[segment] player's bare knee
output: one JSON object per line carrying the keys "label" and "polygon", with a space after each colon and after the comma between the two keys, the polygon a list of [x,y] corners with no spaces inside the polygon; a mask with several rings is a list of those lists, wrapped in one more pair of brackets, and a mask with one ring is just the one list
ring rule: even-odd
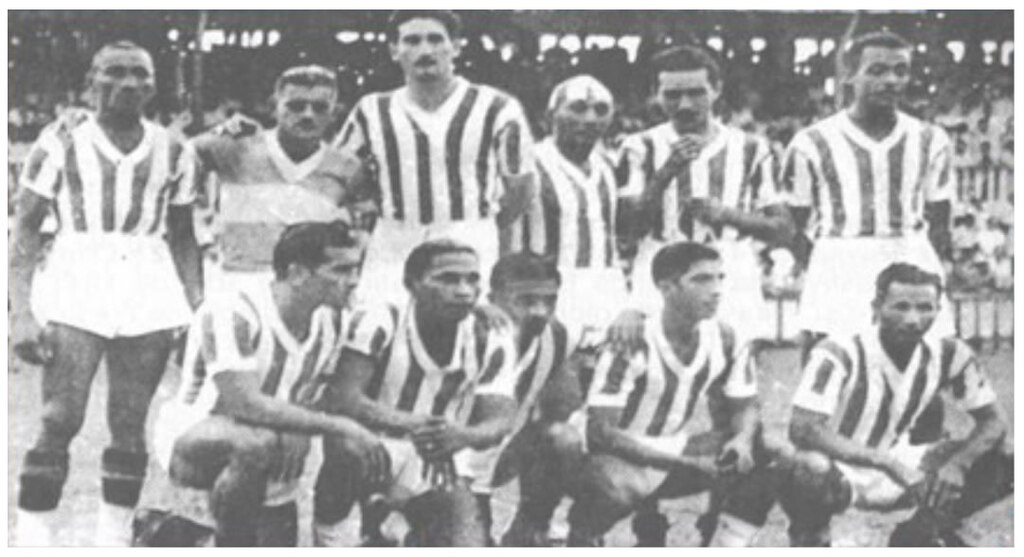
{"label": "player's bare knee", "polygon": [[233,466],[239,466],[252,470],[269,470],[276,453],[279,449],[277,433],[269,429],[253,427],[240,428],[232,438],[232,447],[231,462]]}
{"label": "player's bare knee", "polygon": [[547,425],[542,432],[542,443],[557,454],[564,454],[580,450],[582,446],[582,439],[577,430],[566,424],[561,422],[558,422]]}
{"label": "player's bare knee", "polygon": [[41,431],[36,445],[41,448],[57,450],[66,449],[70,443],[80,431],[84,421],[84,408],[78,408],[73,405],[51,404],[46,405],[43,415]]}

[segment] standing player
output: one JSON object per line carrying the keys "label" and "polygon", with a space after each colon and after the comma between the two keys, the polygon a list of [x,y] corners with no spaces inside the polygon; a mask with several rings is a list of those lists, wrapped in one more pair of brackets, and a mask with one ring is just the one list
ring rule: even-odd
{"label": "standing player", "polygon": [[[346,305],[357,276],[362,251],[345,224],[303,223],[286,228],[273,250],[274,281],[245,292],[212,296],[198,311],[190,331],[184,377],[177,397],[162,408],[155,427],[157,456],[174,481],[191,488],[209,490],[209,505],[216,524],[215,537],[217,546],[255,546],[260,540],[272,546],[297,544],[297,487],[312,435],[327,435],[346,444],[368,469],[367,482],[386,480],[386,455],[373,434],[346,417],[326,415],[318,407],[328,374],[334,369],[340,312]],[[261,507],[278,507],[277,521],[258,527]]]}
{"label": "standing player", "polygon": [[[711,489],[711,510],[699,523],[705,544],[731,546],[748,546],[765,521],[774,501],[761,434],[754,361],[747,350],[738,346],[731,328],[714,318],[723,282],[722,263],[716,250],[698,243],[675,243],[660,249],[652,263],[652,275],[664,298],[663,309],[645,322],[642,348],[628,354],[609,349],[602,353],[586,404],[586,434],[588,453],[573,488],[574,504],[570,512],[570,546],[598,546],[604,533],[647,501],[689,495]],[[706,401],[713,425],[712,430],[698,434],[687,427],[697,407]]]}
{"label": "standing player", "polygon": [[[815,345],[795,395],[789,435],[798,450],[789,460],[788,479],[780,490],[781,503],[790,519],[789,535],[794,546],[828,545],[830,518],[852,506],[879,510],[917,506],[916,516],[896,527],[889,544],[918,546],[960,544],[956,531],[960,520],[1012,493],[1013,460],[998,449],[1007,429],[996,396],[970,348],[954,338],[930,338],[926,334],[934,322],[941,303],[941,277],[904,262],[886,267],[877,278],[873,310],[876,322],[855,335],[830,337]],[[919,444],[911,432],[925,409],[943,393],[974,419],[974,427],[965,439]]]}
{"label": "standing player", "polygon": [[612,122],[614,100],[609,90],[592,76],[582,75],[568,79],[556,86],[550,97],[548,108],[553,127],[553,135],[537,144],[532,152],[540,191],[527,211],[512,228],[506,251],[516,252],[526,249],[552,258],[557,264],[564,283],[557,313],[577,338],[589,345],[589,339],[604,340],[603,331],[625,307],[627,299],[625,277],[617,261],[615,232],[617,191],[614,171],[606,158],[596,147]]}
{"label": "standing player", "polygon": [[532,142],[524,112],[517,100],[489,86],[472,83],[454,74],[454,60],[460,55],[458,18],[447,11],[396,11],[387,22],[392,59],[402,67],[406,85],[391,92],[369,94],[359,101],[338,135],[338,145],[377,166],[373,196],[379,201],[381,213],[368,250],[360,297],[394,302],[406,297],[398,279],[402,265],[411,249],[427,239],[446,236],[472,245],[480,257],[481,269],[488,270],[498,257],[498,227],[505,227],[526,209],[533,192],[528,156]]}
{"label": "standing player", "polygon": [[[20,488],[15,539],[18,545],[52,545],[57,510],[69,468],[68,447],[82,425],[92,381],[104,356],[110,378],[107,417],[112,439],[102,455],[102,500],[95,539],[96,545],[128,545],[128,523],[146,472],[147,458],[144,427],[151,398],[160,381],[172,344],[172,331],[187,324],[190,313],[189,300],[200,300],[199,256],[192,228],[193,158],[189,149],[164,129],[143,119],[143,108],[155,93],[154,68],[150,53],[130,42],[106,44],[95,54],[87,79],[96,111],[74,129],[51,128],[34,145],[22,176],[12,266],[16,272],[13,314],[27,314],[29,286],[40,244],[39,227],[50,206],[55,206],[61,223],[43,275],[35,280],[36,318],[47,325],[40,346],[44,356],[42,428],[24,460],[19,478]],[[37,326],[30,317],[16,322],[25,326],[17,335],[31,336]]]}
{"label": "standing player", "polygon": [[640,212],[631,219],[638,228],[633,235],[644,236],[633,266],[633,286],[638,305],[651,315],[661,302],[657,287],[650,281],[650,263],[657,250],[667,242],[684,240],[713,244],[722,254],[726,277],[723,289],[729,292],[720,311],[721,317],[735,327],[740,340],[769,335],[773,321],[761,291],[761,273],[750,238],[785,244],[793,230],[785,205],[774,203],[773,155],[764,139],[722,124],[713,117],[713,106],[722,89],[720,67],[708,53],[698,48],[683,46],[661,52],[652,60],[657,76],[656,98],[669,121],[627,138],[623,146],[628,175],[625,192],[639,197]]}
{"label": "standing player", "polygon": [[[852,106],[797,133],[788,147],[781,182],[797,212],[810,213],[808,230],[815,243],[804,285],[800,307],[801,329],[810,333],[807,345],[819,333],[847,335],[870,324],[871,281],[888,264],[897,261],[911,262],[941,276],[942,268],[936,249],[944,252],[948,243],[951,195],[950,142],[944,130],[898,111],[898,104],[911,79],[911,44],[891,32],[875,32],[854,39],[844,54],[853,93]],[[947,306],[941,312],[931,334],[954,334],[951,312]]]}
{"label": "standing player", "polygon": [[[481,546],[486,542],[475,501],[462,482],[468,475],[472,482],[468,449],[482,450],[497,444],[509,433],[515,412],[515,351],[511,331],[493,329],[473,311],[480,293],[479,260],[471,247],[448,240],[431,240],[416,247],[407,258],[403,279],[412,299],[406,310],[387,303],[355,314],[338,365],[337,381],[330,387],[330,411],[351,416],[379,434],[389,454],[393,481],[381,491],[389,502],[404,513],[412,529],[408,542],[414,545]],[[346,447],[324,440],[325,461],[317,481],[314,510],[316,542],[323,545],[340,545],[343,522],[355,502],[374,494],[368,470],[353,459]]]}
{"label": "standing player", "polygon": [[298,222],[330,222],[337,219],[352,220],[348,212],[357,197],[354,184],[357,178],[358,160],[329,147],[322,139],[334,115],[338,92],[335,73],[321,66],[302,66],[288,69],[279,76],[274,86],[276,127],[264,131],[254,122],[242,117],[193,140],[201,164],[199,180],[207,187],[219,238],[220,272],[211,272],[212,286],[217,287],[224,282],[227,290],[241,285],[254,285],[272,279],[271,253],[274,242],[286,225]]}

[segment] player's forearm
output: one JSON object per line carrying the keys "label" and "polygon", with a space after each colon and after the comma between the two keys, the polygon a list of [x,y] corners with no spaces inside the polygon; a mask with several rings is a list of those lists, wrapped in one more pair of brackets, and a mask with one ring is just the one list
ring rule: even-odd
{"label": "player's forearm", "polygon": [[517,176],[509,176],[503,178],[506,190],[500,201],[500,209],[496,219],[499,227],[504,228],[509,226],[525,213],[533,202],[533,198],[537,193],[533,174],[528,173]]}
{"label": "player's forearm", "polygon": [[759,429],[760,421],[760,411],[756,399],[752,398],[751,399],[735,400],[730,400],[728,403],[732,411],[730,421],[731,432],[734,438],[743,439],[745,442],[752,443]]}
{"label": "player's forearm", "polygon": [[790,439],[798,449],[817,451],[833,459],[851,464],[879,469],[885,471],[889,469],[890,459],[885,452],[865,446],[844,437],[830,430],[825,425],[805,425],[801,426],[793,425],[790,431]]}
{"label": "player's forearm", "polygon": [[774,245],[785,245],[790,241],[795,233],[795,226],[787,214],[777,211],[772,214],[749,213],[735,209],[725,209],[723,222],[737,229],[740,233],[745,234]]}
{"label": "player's forearm", "polygon": [[675,170],[670,168],[666,165],[659,169],[648,182],[645,187],[641,197],[642,217],[644,223],[648,223],[648,227],[658,218],[664,193],[671,183],[676,177]]}
{"label": "player's forearm", "polygon": [[242,399],[225,401],[221,409],[228,415],[240,421],[270,428],[314,435],[339,435],[344,436],[356,434],[361,430],[360,426],[345,416],[333,416],[260,394],[253,394]]}
{"label": "player's forearm", "polygon": [[956,465],[965,471],[979,458],[1003,439],[1006,433],[1007,429],[998,410],[993,404],[993,409],[982,418],[975,415],[975,426],[967,437],[962,447],[949,458],[948,463]]}
{"label": "player's forearm", "polygon": [[949,201],[941,201],[939,202],[930,202],[925,204],[925,216],[928,223],[928,235],[929,239],[940,258],[945,260],[951,258],[952,242],[950,229],[951,209],[951,205]]}
{"label": "player's forearm", "polygon": [[335,408],[337,412],[348,416],[372,430],[383,432],[396,436],[403,436],[411,433],[414,428],[422,422],[413,414],[393,409],[360,395],[359,397],[350,399],[348,403]]}
{"label": "player's forearm", "polygon": [[605,424],[590,425],[588,427],[588,444],[592,452],[609,454],[639,465],[652,467],[663,470],[671,469],[679,464],[679,456],[653,449],[637,441],[621,430],[613,426]]}
{"label": "player's forearm", "polygon": [[42,247],[42,240],[39,230],[41,223],[41,219],[37,222],[27,216],[19,214],[16,220],[15,226],[9,246],[10,255],[9,268],[13,275],[11,283],[10,301],[12,305],[12,310],[15,314],[28,312],[32,280]]}
{"label": "player's forearm", "polygon": [[475,449],[485,449],[500,443],[512,430],[515,413],[515,403],[510,399],[499,399],[492,397],[498,400],[482,401],[478,407],[485,407],[478,416],[474,416],[470,421],[473,425],[464,428],[463,434],[466,445]]}
{"label": "player's forearm", "polygon": [[187,219],[189,223],[175,223],[171,226],[168,241],[173,260],[180,279],[185,287],[186,295],[191,306],[194,310],[203,300],[203,290],[202,256],[191,221],[192,214],[189,209],[187,215],[176,217],[183,220]]}

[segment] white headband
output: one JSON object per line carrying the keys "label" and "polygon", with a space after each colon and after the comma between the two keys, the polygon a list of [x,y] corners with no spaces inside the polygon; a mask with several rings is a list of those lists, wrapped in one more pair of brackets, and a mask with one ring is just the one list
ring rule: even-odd
{"label": "white headband", "polygon": [[608,88],[595,78],[589,75],[577,75],[562,82],[554,88],[549,99],[548,109],[554,111],[565,103],[580,100],[607,103],[610,107],[613,103],[613,97]]}

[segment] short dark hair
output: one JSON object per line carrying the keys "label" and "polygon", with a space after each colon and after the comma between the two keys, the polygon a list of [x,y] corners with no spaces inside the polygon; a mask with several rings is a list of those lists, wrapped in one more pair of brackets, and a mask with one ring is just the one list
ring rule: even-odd
{"label": "short dark hair", "polygon": [[690,242],[679,242],[664,246],[656,254],[651,265],[651,274],[655,284],[663,280],[675,280],[686,273],[698,262],[708,260],[721,260],[719,252],[705,244]]}
{"label": "short dark hair", "polygon": [[717,89],[721,87],[721,72],[719,64],[709,52],[702,48],[694,46],[685,45],[672,47],[658,52],[651,58],[655,81],[661,72],[691,71],[706,69],[709,81]]}
{"label": "short dark hair", "polygon": [[393,43],[397,42],[399,35],[399,27],[410,20],[417,19],[431,19],[439,22],[444,26],[449,37],[453,41],[461,36],[461,20],[454,12],[446,10],[397,10],[392,12],[387,21],[386,32],[388,42]]}
{"label": "short dark hair", "polygon": [[295,85],[303,87],[308,87],[323,86],[330,87],[336,94],[338,91],[338,85],[336,73],[331,69],[318,65],[307,65],[293,67],[286,70],[279,76],[275,82],[274,89],[274,94],[279,94],[284,87],[288,85]]}
{"label": "short dark hair", "polygon": [[403,273],[403,283],[407,289],[411,289],[413,283],[421,279],[432,265],[435,258],[448,253],[469,253],[477,256],[476,252],[471,246],[446,238],[441,238],[426,241],[415,247],[405,261]]}
{"label": "short dark hair", "polygon": [[273,267],[276,278],[280,280],[286,278],[289,266],[294,263],[313,269],[324,263],[327,259],[325,249],[329,247],[340,248],[350,248],[359,246],[359,241],[351,232],[350,227],[342,221],[332,222],[306,222],[289,225],[281,234],[273,250]]}
{"label": "short dark hair", "polygon": [[880,47],[894,49],[912,49],[913,45],[903,37],[888,30],[882,30],[859,35],[851,40],[843,53],[843,62],[850,75],[858,70],[864,50],[869,47]]}
{"label": "short dark hair", "polygon": [[508,254],[500,258],[491,271],[490,280],[490,288],[492,292],[500,290],[512,282],[553,280],[560,285],[562,280],[556,264],[552,259],[528,251]]}
{"label": "short dark hair", "polygon": [[890,286],[894,283],[917,285],[931,285],[935,287],[938,296],[942,294],[942,280],[940,275],[925,270],[915,265],[904,262],[899,262],[888,265],[878,276],[876,282],[875,303],[881,303],[889,293]]}

